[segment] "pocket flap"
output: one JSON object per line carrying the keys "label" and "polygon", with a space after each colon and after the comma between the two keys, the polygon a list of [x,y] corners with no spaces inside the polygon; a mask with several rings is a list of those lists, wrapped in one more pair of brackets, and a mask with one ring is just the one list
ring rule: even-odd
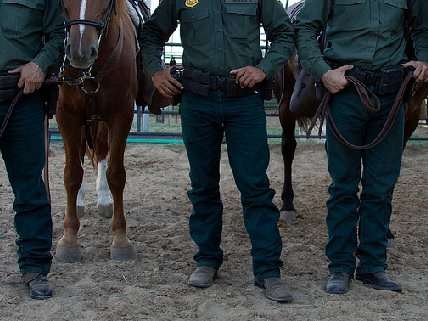
{"label": "pocket flap", "polygon": [[257,11],[257,0],[246,0],[242,1],[236,0],[225,0],[225,9],[226,13],[243,15],[254,16],[256,15]]}
{"label": "pocket flap", "polygon": [[207,18],[209,15],[208,8],[189,8],[183,10],[180,17],[181,21],[186,22],[188,22],[200,20]]}
{"label": "pocket flap", "polygon": [[3,0],[2,3],[5,4],[11,4],[23,6],[33,9],[37,9],[42,10],[44,9],[44,5],[42,1],[34,0]]}
{"label": "pocket flap", "polygon": [[334,1],[334,4],[337,5],[349,5],[362,4],[366,2],[366,0],[338,0]]}
{"label": "pocket flap", "polygon": [[398,8],[404,9],[407,9],[407,0],[384,0],[386,5],[387,4]]}

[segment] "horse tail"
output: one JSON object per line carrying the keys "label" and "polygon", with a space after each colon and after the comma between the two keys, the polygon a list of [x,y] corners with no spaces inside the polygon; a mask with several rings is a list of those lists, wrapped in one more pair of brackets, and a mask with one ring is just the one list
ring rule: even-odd
{"label": "horse tail", "polygon": [[106,159],[109,152],[109,131],[107,123],[100,121],[94,121],[85,125],[85,145],[87,148],[87,154],[91,162],[92,166],[96,169],[99,161]]}
{"label": "horse tail", "polygon": [[92,164],[93,168],[96,168],[97,163],[96,158],[96,140],[98,129],[98,121],[91,121],[93,122],[88,122],[85,126],[85,136],[87,148],[87,153]]}

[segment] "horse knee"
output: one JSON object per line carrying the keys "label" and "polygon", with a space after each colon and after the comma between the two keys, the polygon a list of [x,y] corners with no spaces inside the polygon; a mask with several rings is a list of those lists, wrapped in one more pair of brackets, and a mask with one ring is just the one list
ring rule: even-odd
{"label": "horse knee", "polygon": [[118,168],[114,168],[110,167],[107,170],[107,180],[111,190],[123,190],[125,186],[126,180],[126,173],[125,168],[122,166]]}
{"label": "horse knee", "polygon": [[81,187],[81,185],[83,180],[83,176],[84,172],[82,167],[81,167],[79,163],[79,166],[66,165],[64,171],[64,182],[67,192],[76,192],[76,195]]}

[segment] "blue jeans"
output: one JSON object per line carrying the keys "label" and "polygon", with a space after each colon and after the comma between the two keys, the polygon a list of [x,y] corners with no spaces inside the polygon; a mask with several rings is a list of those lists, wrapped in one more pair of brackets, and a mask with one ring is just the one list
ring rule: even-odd
{"label": "blue jeans", "polygon": [[187,93],[183,95],[181,110],[183,137],[190,165],[191,190],[187,193],[194,207],[189,222],[191,237],[200,249],[194,258],[198,265],[219,268],[223,261],[223,253],[221,248],[222,218],[223,207],[219,192],[221,146],[224,136],[226,137],[228,155],[234,178],[240,192],[246,230],[249,234],[252,245],[253,268],[256,278],[261,279],[280,276],[282,242],[277,226],[279,211],[272,202],[275,192],[270,188],[266,172],[269,161],[269,150],[267,142],[266,119],[263,101],[258,95],[232,99],[224,98],[220,92],[212,92],[209,97],[202,97]]}
{"label": "blue jeans", "polygon": [[[52,258],[50,251],[52,246],[52,225],[51,210],[42,176],[45,160],[44,131],[44,117],[45,113],[41,98],[37,93],[22,98],[16,107],[4,135],[0,140],[0,150],[7,170],[8,176],[15,197],[13,208],[16,213],[14,222],[17,234],[18,262],[21,272],[34,272],[46,274],[49,272]],[[2,123],[10,102],[0,104],[0,121]]]}
{"label": "blue jeans", "polygon": [[[366,151],[356,151],[350,149],[339,142],[327,125],[327,141],[328,167],[332,182],[329,188],[330,197],[327,203],[328,211],[327,221],[329,238],[326,249],[326,253],[330,261],[329,268],[331,272],[343,272],[354,273],[356,266],[356,255],[361,260],[358,269],[358,273],[374,273],[386,270],[386,257],[387,236],[392,208],[391,204],[393,190],[400,173],[404,132],[404,108],[402,108],[391,131],[385,140],[374,148]],[[381,101],[381,108],[379,112],[372,113],[363,108],[359,97],[353,88],[348,88],[334,96],[331,103],[331,113],[341,133],[352,143],[359,145],[371,143],[383,127],[388,114],[394,102],[395,94],[383,95],[378,95]],[[360,184],[362,188],[360,196],[358,194]]]}

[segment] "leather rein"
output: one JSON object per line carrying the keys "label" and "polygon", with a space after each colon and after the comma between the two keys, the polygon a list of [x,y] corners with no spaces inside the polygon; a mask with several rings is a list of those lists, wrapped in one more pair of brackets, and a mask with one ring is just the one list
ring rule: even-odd
{"label": "leather rein", "polygon": [[[397,117],[401,108],[407,91],[410,85],[414,82],[413,69],[411,68],[405,68],[405,76],[401,86],[396,96],[392,107],[382,129],[374,139],[370,143],[363,145],[357,145],[350,142],[345,137],[338,127],[333,117],[330,112],[330,104],[333,94],[327,91],[324,96],[318,108],[315,116],[312,121],[307,133],[308,138],[319,120],[319,137],[321,137],[323,125],[326,119],[335,138],[348,148],[359,151],[372,149],[384,141],[395,123]],[[363,107],[370,112],[376,112],[380,111],[381,105],[379,98],[360,81],[356,78],[352,76],[346,76],[348,83],[354,87],[360,97]]]}

